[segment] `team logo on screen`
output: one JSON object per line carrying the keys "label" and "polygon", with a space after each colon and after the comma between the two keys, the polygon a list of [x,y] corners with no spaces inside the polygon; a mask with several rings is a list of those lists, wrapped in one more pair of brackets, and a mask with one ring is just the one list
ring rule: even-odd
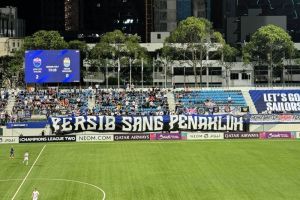
{"label": "team logo on screen", "polygon": [[65,57],[63,61],[63,63],[64,67],[70,67],[71,61],[69,57]]}
{"label": "team logo on screen", "polygon": [[41,66],[42,62],[41,58],[37,57],[33,59],[33,63],[34,67],[39,68]]}

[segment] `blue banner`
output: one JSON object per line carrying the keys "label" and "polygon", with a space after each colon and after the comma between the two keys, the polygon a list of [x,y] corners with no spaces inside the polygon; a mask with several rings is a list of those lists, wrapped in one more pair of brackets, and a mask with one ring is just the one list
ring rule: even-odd
{"label": "blue banner", "polygon": [[111,131],[134,132],[178,131],[182,130],[199,131],[246,131],[246,126],[249,122],[249,118],[246,116],[218,115],[165,115],[163,116],[85,116],[71,117],[73,116],[65,117],[50,117],[49,122],[54,133],[68,133],[84,131],[95,131],[100,132]]}
{"label": "blue banner", "polygon": [[253,102],[256,108],[258,113],[268,112],[269,113],[300,113],[300,90],[250,90],[249,92]]}
{"label": "blue banner", "polygon": [[21,122],[11,123],[7,123],[6,126],[8,129],[15,128],[45,128],[48,122],[46,121],[41,121],[37,122]]}

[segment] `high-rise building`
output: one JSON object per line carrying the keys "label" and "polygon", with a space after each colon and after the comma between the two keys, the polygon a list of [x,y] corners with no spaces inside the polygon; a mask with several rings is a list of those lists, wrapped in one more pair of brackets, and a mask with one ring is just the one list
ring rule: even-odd
{"label": "high-rise building", "polygon": [[17,9],[18,8],[12,7],[6,7],[4,8],[0,8],[0,37],[23,37],[25,34],[25,25],[24,20],[18,18]]}
{"label": "high-rise building", "polygon": [[[284,25],[289,33],[292,37],[294,42],[300,42],[300,0],[238,0],[240,1],[226,0],[226,8],[227,28],[227,34],[232,40],[231,33],[241,34],[246,31],[242,30],[241,22],[247,18],[247,16],[259,16],[263,17],[255,24],[266,25],[268,23],[274,23],[280,26]],[[242,36],[237,42],[243,42],[244,37]],[[235,31],[230,30],[231,26],[236,26]],[[261,24],[262,20],[265,20],[263,24]],[[281,20],[278,20],[280,15]],[[285,22],[281,21],[285,19]]]}

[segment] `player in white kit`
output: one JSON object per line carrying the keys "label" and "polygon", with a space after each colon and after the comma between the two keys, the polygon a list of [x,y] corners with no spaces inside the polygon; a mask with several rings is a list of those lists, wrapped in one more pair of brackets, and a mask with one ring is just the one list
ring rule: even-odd
{"label": "player in white kit", "polygon": [[32,200],[38,200],[39,193],[36,188],[35,188],[32,194]]}
{"label": "player in white kit", "polygon": [[27,150],[24,155],[24,158],[23,163],[27,163],[25,164],[28,165],[29,158],[29,154]]}

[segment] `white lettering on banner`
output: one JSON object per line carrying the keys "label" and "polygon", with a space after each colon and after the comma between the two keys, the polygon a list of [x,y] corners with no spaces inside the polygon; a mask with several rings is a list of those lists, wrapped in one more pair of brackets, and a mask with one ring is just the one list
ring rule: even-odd
{"label": "white lettering on banner", "polygon": [[71,122],[72,118],[70,117],[68,118],[63,118],[62,129],[62,131],[71,131],[72,129]]}
{"label": "white lettering on banner", "polygon": [[130,132],[155,131],[170,130],[168,131],[177,130],[189,130],[193,131],[200,130],[204,130],[227,131],[225,130],[243,131],[244,127],[244,121],[243,117],[239,117],[228,115],[205,116],[201,115],[197,116],[198,115],[185,116],[187,115],[171,115],[169,116],[123,116],[118,118],[113,116],[89,116],[67,117],[63,117],[59,118],[53,117],[51,118],[52,124],[51,128],[55,131],[61,130],[62,132],[67,131],[83,131],[87,130],[92,131],[123,131]]}
{"label": "white lettering on banner", "polygon": [[186,125],[187,116],[183,115],[181,115],[180,114],[179,119],[178,125],[179,129],[187,129],[187,123]]}
{"label": "white lettering on banner", "polygon": [[60,129],[59,125],[58,125],[61,120],[60,118],[55,117],[51,117],[52,122],[52,126],[55,131],[59,130]]}
{"label": "white lettering on banner", "polygon": [[177,123],[178,123],[178,115],[170,115],[170,123],[169,123],[171,131],[174,127],[174,124]]}
{"label": "white lettering on banner", "polygon": [[199,122],[198,129],[205,130],[207,130],[207,118],[205,117],[200,117]]}
{"label": "white lettering on banner", "polygon": [[158,130],[163,130],[163,117],[161,116],[154,116],[154,130],[160,131]]}
{"label": "white lettering on banner", "polygon": [[97,126],[96,119],[97,121],[97,117],[95,116],[87,116],[87,120],[88,124],[87,126],[87,130],[96,130]]}
{"label": "white lettering on banner", "polygon": [[133,131],[140,131],[138,132],[142,131],[142,121],[141,117],[135,117],[133,123]]}
{"label": "white lettering on banner", "polygon": [[208,132],[206,133],[188,133],[187,136],[187,140],[211,140],[224,139],[224,133],[216,133],[212,132]]}
{"label": "white lettering on banner", "polygon": [[122,130],[127,131],[131,131],[132,128],[131,127],[132,117],[123,117],[122,119],[122,123],[125,125],[122,126]]}
{"label": "white lettering on banner", "polygon": [[75,126],[74,130],[77,131],[75,130],[79,130],[79,125],[83,131],[84,130],[85,130],[84,124],[85,120],[84,116],[79,116],[75,118],[75,122],[74,126]]}
{"label": "white lettering on banner", "polygon": [[102,135],[76,135],[76,141],[79,142],[86,142],[101,141],[113,141],[113,135],[104,135],[100,134]]}
{"label": "white lettering on banner", "polygon": [[0,143],[19,143],[19,137],[7,136],[2,136],[4,137],[0,137]]}
{"label": "white lettering on banner", "polygon": [[197,117],[189,116],[188,117],[188,129],[192,130],[196,130],[197,128],[197,123],[198,125],[197,120],[198,118]]}
{"label": "white lettering on banner", "polygon": [[268,111],[275,111],[279,112],[286,111],[290,112],[295,111],[300,111],[300,94],[298,93],[268,93],[266,94],[267,93],[263,94],[263,99],[265,103],[266,101],[266,107]]}
{"label": "white lettering on banner", "polygon": [[145,116],[142,118],[143,122],[143,131],[149,130],[153,130],[153,119],[154,118]]}
{"label": "white lettering on banner", "polygon": [[115,117],[111,116],[106,116],[106,119],[105,130],[115,130]]}

